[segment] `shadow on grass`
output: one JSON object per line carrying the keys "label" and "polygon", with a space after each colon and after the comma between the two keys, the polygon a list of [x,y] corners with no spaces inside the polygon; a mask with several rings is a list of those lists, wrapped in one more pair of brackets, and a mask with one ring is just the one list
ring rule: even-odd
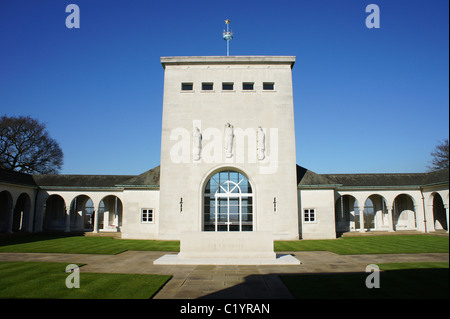
{"label": "shadow on grass", "polygon": [[[244,281],[233,286],[204,295],[201,299],[282,299],[291,298],[311,300],[322,299],[425,299],[429,298],[436,299],[449,299],[449,281],[448,268],[428,268],[424,269],[408,269],[380,271],[380,288],[367,288],[365,282],[369,273],[357,273],[309,274],[278,274],[254,275],[247,276]],[[279,286],[284,284],[288,289],[292,296],[288,295],[285,289]],[[275,276],[282,280],[277,284],[274,280]]]}
{"label": "shadow on grass", "polygon": [[367,288],[365,282],[370,273],[350,273],[328,274],[309,274],[281,275],[280,277],[296,299],[414,299],[418,298],[449,299],[449,273],[448,268],[429,268],[427,269],[411,269],[389,270],[380,272],[380,287],[371,289]]}

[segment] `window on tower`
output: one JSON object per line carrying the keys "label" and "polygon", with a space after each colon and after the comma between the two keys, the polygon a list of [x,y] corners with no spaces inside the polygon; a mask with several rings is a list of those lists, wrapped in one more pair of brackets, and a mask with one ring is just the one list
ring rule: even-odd
{"label": "window on tower", "polygon": [[202,85],[202,90],[205,91],[212,91],[213,89],[213,83],[209,82],[203,82]]}
{"label": "window on tower", "polygon": [[253,91],[254,89],[254,83],[252,82],[243,82],[243,84],[242,88],[245,92],[246,90],[249,91]]}
{"label": "window on tower", "polygon": [[232,91],[234,88],[234,83],[232,82],[223,82],[222,85],[222,90],[227,91]]}
{"label": "window on tower", "polygon": [[274,90],[274,83],[272,82],[263,82],[263,90],[267,91]]}
{"label": "window on tower", "polygon": [[184,91],[192,91],[193,89],[193,83],[189,82],[190,83],[184,82],[186,83],[182,83],[181,86],[181,90]]}

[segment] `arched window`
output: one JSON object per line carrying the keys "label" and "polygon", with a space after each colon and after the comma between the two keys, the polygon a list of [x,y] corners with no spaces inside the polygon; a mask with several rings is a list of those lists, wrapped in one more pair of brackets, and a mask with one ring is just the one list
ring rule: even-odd
{"label": "arched window", "polygon": [[247,177],[241,173],[235,171],[228,170],[217,173],[210,178],[205,187],[204,195],[203,228],[204,231],[253,231],[253,199],[252,189]]}

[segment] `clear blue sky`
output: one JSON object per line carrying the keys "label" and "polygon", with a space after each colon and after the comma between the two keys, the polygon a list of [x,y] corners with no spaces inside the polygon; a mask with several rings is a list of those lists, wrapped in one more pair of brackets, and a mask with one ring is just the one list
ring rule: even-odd
{"label": "clear blue sky", "polygon": [[[0,5],[0,114],[15,115],[30,115],[46,123],[50,135],[60,143],[65,155],[63,174],[138,174],[159,165],[164,71],[159,60],[161,56],[226,55],[226,44],[221,38],[225,19],[229,17],[235,37],[231,44],[231,55],[296,55],[297,61],[293,70],[297,163],[317,173],[334,173],[425,172],[434,146],[449,135],[449,0],[443,0],[339,0],[173,1],[123,0],[117,1],[83,0],[1,0]],[[366,29],[366,5],[376,3],[380,9],[381,29]],[[66,29],[66,5],[74,3],[80,7],[80,29]]]}

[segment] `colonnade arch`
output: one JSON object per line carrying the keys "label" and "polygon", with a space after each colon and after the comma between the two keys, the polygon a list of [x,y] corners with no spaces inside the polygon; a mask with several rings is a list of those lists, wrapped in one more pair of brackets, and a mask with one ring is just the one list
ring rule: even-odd
{"label": "colonnade arch", "polygon": [[414,230],[418,229],[417,219],[418,219],[417,205],[413,195],[406,193],[390,193],[348,192],[337,192],[337,197],[335,203],[335,210],[336,232],[340,233],[352,231],[358,231],[362,232],[374,230],[379,231]]}
{"label": "colonnade arch", "polygon": [[21,193],[16,202],[13,214],[13,218],[12,229],[13,232],[26,231],[30,229],[32,219],[31,208],[31,200],[29,195],[25,193]]}
{"label": "colonnade arch", "polygon": [[15,232],[32,232],[32,217],[33,219],[32,209],[33,205],[29,193],[18,191],[12,193],[7,190],[0,191],[0,232],[6,232],[10,233]]}
{"label": "colonnade arch", "polygon": [[428,208],[432,214],[432,220],[433,224],[431,225],[434,229],[438,231],[442,230],[449,231],[448,200],[448,193],[447,196],[447,205],[444,201],[444,197],[438,192],[432,192],[428,200]]}
{"label": "colonnade arch", "polygon": [[96,232],[101,231],[120,232],[122,224],[123,206],[122,201],[117,194],[97,193],[93,192],[81,193],[55,193],[51,194],[44,192],[39,199],[41,209],[40,216],[36,230],[39,231],[91,231]]}
{"label": "colonnade arch", "polygon": [[94,225],[94,217],[95,209],[94,204],[91,198],[87,195],[82,194],[75,197],[72,201],[70,207],[70,229],[72,230],[93,231]]}

